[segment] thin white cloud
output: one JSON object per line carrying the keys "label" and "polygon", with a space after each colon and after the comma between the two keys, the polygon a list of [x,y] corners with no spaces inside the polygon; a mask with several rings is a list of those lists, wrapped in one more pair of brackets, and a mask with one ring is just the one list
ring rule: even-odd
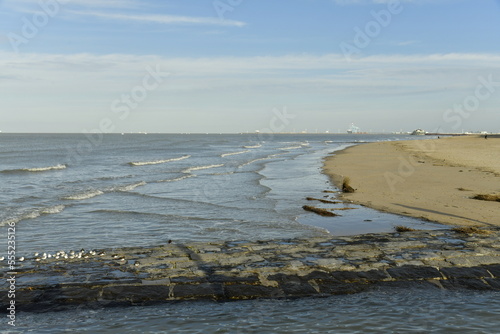
{"label": "thin white cloud", "polygon": [[[12,99],[3,100],[0,104],[3,110],[13,110],[19,122],[40,115],[55,124],[65,118],[69,131],[80,131],[82,126],[95,127],[101,117],[117,117],[110,110],[110,103],[140,84],[150,68],[170,73],[158,89],[150,93],[146,102],[133,114],[138,116],[122,123],[116,122],[125,129],[133,129],[139,121],[147,128],[168,131],[157,124],[170,124],[170,115],[181,111],[184,116],[182,124],[189,124],[196,115],[216,113],[226,109],[228,115],[249,117],[256,110],[270,108],[280,100],[296,110],[301,107],[305,116],[311,111],[324,110],[327,115],[337,109],[347,113],[358,113],[363,119],[378,111],[385,117],[415,117],[415,125],[426,117],[439,125],[444,111],[473,93],[481,78],[492,78],[494,86],[500,84],[500,54],[477,54],[455,53],[446,54],[380,55],[364,57],[348,62],[340,54],[312,55],[307,54],[260,57],[169,58],[157,55],[146,56],[121,54],[98,55],[90,54],[18,54],[0,51],[0,66],[3,70],[0,79],[0,90]],[[485,124],[494,123],[494,111],[500,100],[500,96],[494,94],[478,115],[485,118]],[[352,122],[350,117],[339,122]],[[321,122],[332,121],[325,116]],[[170,131],[181,131],[176,127]]]}
{"label": "thin white cloud", "polygon": [[[375,86],[379,83],[389,81],[396,86],[433,85],[438,81],[454,85],[458,82],[462,82],[466,85],[468,81],[464,78],[486,73],[498,73],[500,66],[500,54],[467,54],[461,53],[418,55],[377,55],[361,58],[347,63],[341,54],[319,55],[292,55],[269,57],[223,57],[201,58],[168,58],[156,55],[144,56],[117,54],[106,55],[80,54],[66,55],[44,54],[17,54],[10,52],[0,52],[0,68],[4,68],[4,74],[32,84],[45,81],[60,82],[64,85],[65,80],[80,82],[77,78],[94,78],[95,82],[104,82],[119,86],[121,81],[115,78],[133,78],[141,74],[148,65],[158,65],[164,70],[172,73],[172,77],[182,79],[187,87],[190,83],[197,86],[202,85],[208,87],[216,81],[221,85],[231,86],[235,82],[255,82],[256,88],[259,81],[287,83],[291,79],[296,82],[321,82],[334,87],[340,82],[344,83],[348,81],[354,85],[365,85],[368,79]],[[0,80],[0,86],[7,87],[11,82],[7,80]]]}
{"label": "thin white cloud", "polygon": [[101,12],[91,11],[79,11],[71,10],[67,12],[77,15],[88,16],[111,20],[131,21],[147,23],[168,24],[186,24],[207,25],[230,26],[234,26],[241,27],[247,25],[244,22],[231,20],[222,20],[218,18],[206,17],[196,17],[172,15],[141,15],[121,14]]}
{"label": "thin white cloud", "polygon": [[405,41],[397,42],[396,45],[401,46],[405,46],[417,44],[419,43],[419,41],[413,40],[407,40],[409,41]]}
{"label": "thin white cloud", "polygon": [[[65,0],[56,2],[61,6],[74,6],[96,8],[135,8],[140,6],[140,3],[135,0],[71,0]],[[10,7],[18,7],[24,5],[34,5],[39,6],[41,2],[49,4],[51,1],[29,0],[5,0],[2,2]]]}

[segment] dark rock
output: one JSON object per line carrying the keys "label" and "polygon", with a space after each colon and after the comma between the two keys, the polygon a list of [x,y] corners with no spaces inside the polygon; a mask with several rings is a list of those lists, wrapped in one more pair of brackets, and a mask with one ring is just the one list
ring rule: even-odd
{"label": "dark rock", "polygon": [[207,278],[204,276],[179,276],[177,277],[171,277],[170,279],[171,283],[180,284],[197,284],[207,282]]}
{"label": "dark rock", "polygon": [[326,272],[322,271],[314,271],[303,277],[303,279],[307,281],[314,280],[327,280],[332,279],[332,277],[331,273]]}
{"label": "dark rock", "polygon": [[224,288],[225,295],[227,299],[243,299],[266,298],[275,298],[284,297],[283,292],[279,288],[273,287],[256,285],[238,284],[233,284],[229,285],[225,285]]}
{"label": "dark rock", "polygon": [[179,299],[210,299],[217,300],[224,299],[224,292],[221,284],[201,283],[203,284],[181,284],[173,286],[173,297]]}
{"label": "dark rock", "polygon": [[500,290],[500,278],[485,278],[485,281],[495,290]]}
{"label": "dark rock", "polygon": [[491,277],[487,270],[481,267],[474,267],[470,268],[464,267],[450,267],[446,268],[441,268],[441,272],[449,279],[454,278],[478,278]]}
{"label": "dark rock", "polygon": [[336,271],[331,273],[332,277],[340,281],[349,282],[353,283],[356,282],[374,282],[390,278],[390,277],[385,271],[379,270],[371,270],[366,272],[346,271]]}
{"label": "dark rock", "polygon": [[146,302],[165,300],[169,299],[169,286],[153,285],[113,285],[103,287],[102,292],[102,299],[104,300],[123,301],[132,304],[140,304]]}
{"label": "dark rock", "polygon": [[444,288],[449,289],[461,289],[482,290],[492,290],[493,288],[482,280],[480,279],[457,279],[453,279],[443,280],[441,283]]}
{"label": "dark rock", "polygon": [[333,295],[352,294],[361,292],[366,290],[369,286],[368,284],[352,283],[342,283],[332,279],[331,281],[325,280],[316,283],[319,289],[319,293],[329,295]]}
{"label": "dark rock", "polygon": [[255,284],[259,282],[259,279],[257,275],[246,276],[238,277],[240,276],[219,275],[212,275],[207,278],[208,282],[227,283],[229,284],[234,283],[240,283]]}
{"label": "dark rock", "polygon": [[442,278],[441,273],[436,268],[432,267],[424,267],[409,265],[404,266],[392,268],[387,269],[388,274],[395,280],[408,280],[429,279]]}
{"label": "dark rock", "polygon": [[490,272],[494,277],[500,278],[500,265],[487,265],[482,267],[484,268]]}

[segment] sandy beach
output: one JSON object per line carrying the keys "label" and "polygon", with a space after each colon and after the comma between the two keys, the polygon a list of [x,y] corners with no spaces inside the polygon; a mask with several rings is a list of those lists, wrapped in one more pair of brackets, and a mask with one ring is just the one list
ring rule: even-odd
{"label": "sandy beach", "polygon": [[415,217],[450,225],[500,225],[500,202],[478,200],[470,198],[478,194],[500,194],[500,138],[470,136],[449,138],[373,143],[360,145],[348,148],[325,159],[324,172],[329,175],[334,183],[339,187],[344,177],[349,177],[356,192],[351,194],[344,194],[342,199],[383,211]]}

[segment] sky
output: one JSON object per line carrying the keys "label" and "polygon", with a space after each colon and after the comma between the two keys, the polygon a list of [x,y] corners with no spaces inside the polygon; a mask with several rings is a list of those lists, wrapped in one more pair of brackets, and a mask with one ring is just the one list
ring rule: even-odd
{"label": "sky", "polygon": [[500,132],[500,0],[138,0],[0,0],[0,130],[4,132],[95,132],[232,133],[261,131],[282,132],[345,132],[353,122],[362,131],[373,132],[409,131],[419,128],[429,131],[449,132],[478,131]]}

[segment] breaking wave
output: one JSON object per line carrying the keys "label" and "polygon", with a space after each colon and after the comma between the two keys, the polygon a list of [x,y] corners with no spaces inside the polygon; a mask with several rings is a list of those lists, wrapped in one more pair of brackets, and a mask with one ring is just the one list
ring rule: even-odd
{"label": "breaking wave", "polygon": [[279,148],[279,150],[291,150],[303,148],[303,146],[301,145],[297,146],[291,146],[287,147]]}
{"label": "breaking wave", "polygon": [[68,200],[82,200],[92,198],[103,194],[105,193],[99,190],[92,190],[86,192],[69,196],[63,198],[63,199]]}
{"label": "breaking wave", "polygon": [[158,183],[169,182],[174,182],[181,181],[188,178],[197,176],[193,174],[189,174],[184,176],[171,179],[169,179],[157,181]]}
{"label": "breaking wave", "polygon": [[67,165],[63,164],[57,164],[59,165],[44,167],[26,168],[22,169],[4,170],[0,172],[3,173],[14,173],[33,172],[42,172],[56,170],[62,170],[67,168]]}
{"label": "breaking wave", "polygon": [[139,162],[129,162],[128,164],[132,166],[138,166],[153,165],[166,163],[170,162],[179,161],[190,158],[192,156],[190,155],[186,155],[181,157],[168,159],[162,160],[149,161]]}
{"label": "breaking wave", "polygon": [[120,191],[125,192],[133,190],[138,187],[141,186],[146,185],[147,183],[143,181],[132,184],[123,186],[119,186],[112,189],[110,190],[113,191]]}
{"label": "breaking wave", "polygon": [[263,146],[260,144],[256,144],[258,145],[253,145],[243,146],[243,147],[248,149],[259,148]]}
{"label": "breaking wave", "polygon": [[131,184],[111,187],[103,190],[93,189],[95,190],[90,190],[85,192],[79,193],[61,198],[64,200],[83,200],[88,199],[105,194],[105,193],[118,192],[118,191],[123,192],[131,191],[140,186],[146,185],[147,183],[143,181],[138,182]]}
{"label": "breaking wave", "polygon": [[245,150],[245,151],[234,152],[221,154],[221,157],[223,157],[242,154],[249,152],[249,150]]}
{"label": "breaking wave", "polygon": [[225,165],[223,164],[216,164],[216,165],[198,166],[188,168],[183,171],[183,173],[189,173],[193,171],[208,169],[221,167]]}
{"label": "breaking wave", "polygon": [[33,209],[29,211],[10,218],[4,220],[0,222],[0,227],[8,225],[16,224],[23,220],[34,219],[39,217],[43,215],[54,214],[60,213],[65,209],[65,205],[58,205],[44,208]]}

